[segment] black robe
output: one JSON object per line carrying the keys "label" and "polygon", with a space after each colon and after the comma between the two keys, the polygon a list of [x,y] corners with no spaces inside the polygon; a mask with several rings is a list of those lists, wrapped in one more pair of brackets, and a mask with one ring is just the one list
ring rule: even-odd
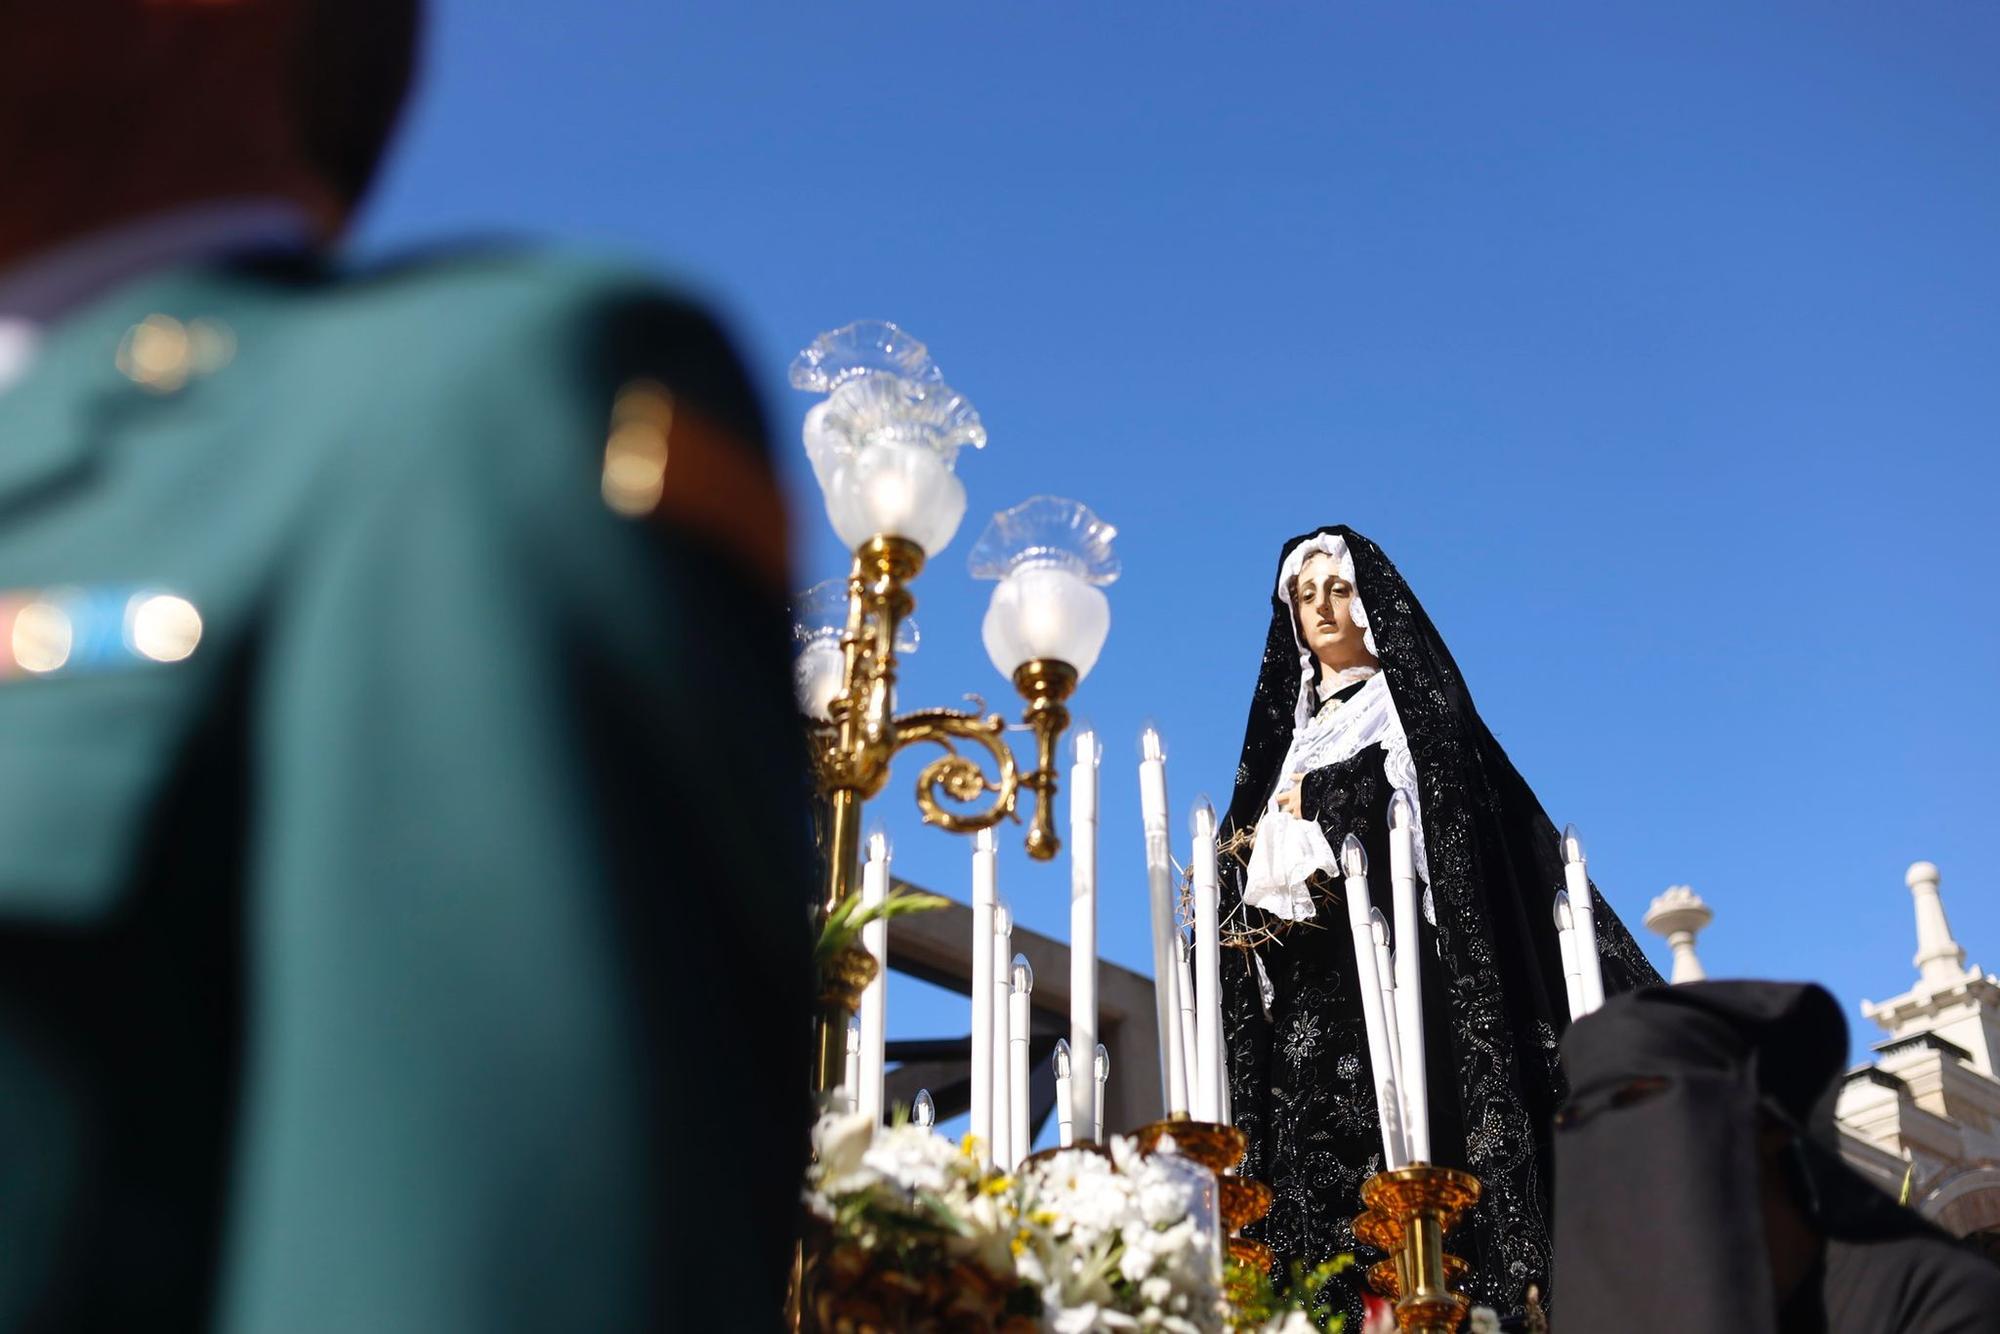
{"label": "black robe", "polygon": [[[1333,528],[1347,543],[1385,677],[1415,761],[1435,923],[1419,926],[1433,1159],[1477,1174],[1485,1196],[1448,1247],[1471,1263],[1470,1296],[1505,1313],[1520,1310],[1529,1284],[1546,1285],[1550,1266],[1550,1119],[1564,1092],[1556,1045],[1568,1019],[1563,971],[1550,909],[1564,882],[1556,829],[1481,721],[1451,655],[1407,585],[1375,544],[1343,527]],[[1280,934],[1224,953],[1224,1001],[1233,1117],[1250,1139],[1245,1173],[1274,1187],[1273,1210],[1253,1231],[1282,1257],[1312,1263],[1344,1251],[1375,1260],[1352,1236],[1361,1182],[1381,1166],[1377,1115],[1349,934],[1337,884],[1315,888],[1315,919],[1287,926],[1242,903],[1245,852],[1222,867],[1224,912],[1254,937],[1275,926]],[[1271,621],[1223,836],[1249,837],[1273,792],[1292,737],[1299,682],[1298,650],[1288,606],[1275,595]],[[1307,775],[1301,786],[1302,815],[1317,821],[1334,849],[1352,831],[1369,853],[1371,893],[1402,945],[1405,925],[1393,919],[1383,750],[1378,746]],[[1598,943],[1608,993],[1656,981],[1657,975],[1601,896],[1594,896]],[[1252,952],[1261,959],[1275,994],[1266,1020]],[[1305,535],[1285,543],[1282,559]]]}
{"label": "black robe", "polygon": [[[1862,1179],[1840,1159],[1830,1111],[1848,1046],[1845,1022],[1833,997],[1811,984],[1733,981],[1655,988],[1615,1000],[1573,1028],[1562,1045],[1575,1092],[1559,1121],[1556,1334],[1676,1334],[1689,1330],[1727,1330],[1734,1334],[1993,1334],[2000,1329],[2000,1267],[1963,1247]],[[1776,1293],[1767,1243],[1766,1184],[1758,1136],[1773,1125],[1793,1131],[1770,1188],[1789,1197],[1819,1242],[1817,1258],[1790,1294]]]}

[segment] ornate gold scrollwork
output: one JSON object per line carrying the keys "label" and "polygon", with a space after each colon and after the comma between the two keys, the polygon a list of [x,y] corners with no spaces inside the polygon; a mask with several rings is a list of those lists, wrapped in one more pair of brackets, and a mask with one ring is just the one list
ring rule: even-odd
{"label": "ornate gold scrollwork", "polygon": [[[894,720],[895,749],[926,742],[940,745],[948,752],[924,767],[917,781],[917,800],[925,821],[953,833],[968,833],[990,828],[1012,815],[1020,781],[1015,755],[1005,739],[1006,723],[999,714],[980,716],[948,710],[928,710]],[[954,739],[977,744],[986,750],[998,767],[998,778],[989,780],[980,762],[956,750]],[[969,804],[989,790],[998,796],[986,810],[974,812],[953,811],[940,805],[940,794],[959,804]]]}

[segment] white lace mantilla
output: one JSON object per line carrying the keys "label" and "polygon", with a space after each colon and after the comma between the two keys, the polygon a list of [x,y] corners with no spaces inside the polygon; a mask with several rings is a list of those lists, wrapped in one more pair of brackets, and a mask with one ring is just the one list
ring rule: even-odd
{"label": "white lace mantilla", "polygon": [[[1290,921],[1308,920],[1316,915],[1306,883],[1315,872],[1338,873],[1339,860],[1316,821],[1299,818],[1279,808],[1276,799],[1306,773],[1352,758],[1371,746],[1383,747],[1385,775],[1392,788],[1402,790],[1413,807],[1415,864],[1420,881],[1429,886],[1420,799],[1414,762],[1384,676],[1376,674],[1346,703],[1321,711],[1303,733],[1294,736],[1272,797],[1259,821],[1246,877],[1245,903]],[[1434,920],[1426,888],[1425,917]]]}

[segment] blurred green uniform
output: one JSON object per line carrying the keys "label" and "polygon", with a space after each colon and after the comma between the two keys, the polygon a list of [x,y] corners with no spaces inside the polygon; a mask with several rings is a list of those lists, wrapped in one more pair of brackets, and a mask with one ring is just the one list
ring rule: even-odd
{"label": "blurred green uniform", "polygon": [[808,1112],[805,791],[782,614],[784,532],[758,410],[737,360],[701,311],[635,275],[545,258],[493,253],[347,277],[302,260],[187,268],[125,286],[51,328],[28,375],[0,398],[0,1330],[594,1331],[775,1325]]}

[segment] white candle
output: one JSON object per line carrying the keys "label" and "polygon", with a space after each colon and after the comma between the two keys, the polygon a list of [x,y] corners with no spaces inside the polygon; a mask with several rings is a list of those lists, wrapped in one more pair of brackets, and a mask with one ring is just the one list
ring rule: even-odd
{"label": "white candle", "polygon": [[1011,974],[1009,1050],[1010,1054],[1009,1090],[1010,1096],[1010,1144],[1013,1157],[1009,1167],[1016,1169],[1031,1150],[1029,1095],[1029,1045],[1033,972],[1025,955],[1015,954],[1012,961]]}
{"label": "white candle", "polygon": [[1553,917],[1557,932],[1569,1018],[1573,1021],[1582,1017],[1585,1012],[1583,1006],[1572,910],[1568,893],[1559,889],[1554,896]]}
{"label": "white candle", "polygon": [[1188,1097],[1185,1106],[1192,1115],[1198,1101],[1196,1090],[1198,1063],[1196,1012],[1191,967],[1192,946],[1182,931],[1177,927],[1174,941],[1176,954],[1176,999],[1180,1048],[1180,1069]]}
{"label": "white candle", "polygon": [[1059,1147],[1068,1148],[1074,1146],[1075,1106],[1073,1099],[1073,1087],[1080,1083],[1087,1086],[1093,1081],[1075,1081],[1072,1074],[1071,1047],[1067,1040],[1058,1039],[1052,1060],[1056,1089],[1056,1107]]}
{"label": "white candle", "polygon": [[1010,1170],[1013,1161],[1009,1046],[1011,1025],[1009,1000],[1012,918],[1004,903],[996,903],[994,911],[994,937],[988,944],[994,959],[992,974],[994,995],[992,1013],[994,1021],[993,1046],[994,1065],[993,1086],[993,1163],[1003,1171]]}
{"label": "white candle", "polygon": [[972,868],[973,931],[971,945],[971,1117],[969,1129],[982,1167],[991,1166],[993,1159],[993,1077],[995,1058],[993,1043],[994,910],[997,892],[997,839],[991,829],[979,831],[975,838]]}
{"label": "white candle", "polygon": [[1164,744],[1157,730],[1149,725],[1142,734],[1139,772],[1145,852],[1153,935],[1156,1020],[1159,1042],[1162,1097],[1170,1116],[1185,1115],[1188,1107],[1178,1034],[1177,971],[1174,942],[1177,899],[1170,860]]}
{"label": "white candle", "polygon": [[1381,998],[1386,1044],[1391,1065],[1389,1081],[1406,1151],[1409,1151],[1409,1120],[1404,1094],[1405,1087],[1389,922],[1380,908],[1371,907],[1369,915],[1370,936],[1375,962],[1375,973]]}
{"label": "white candle", "polygon": [[1401,1096],[1407,1133],[1406,1146],[1414,1162],[1430,1163],[1431,1142],[1428,1115],[1427,1064],[1421,980],[1423,926],[1420,897],[1414,861],[1415,809],[1407,794],[1399,789],[1392,798],[1390,807],[1392,898],[1397,936],[1394,964],[1396,1025],[1400,1047]]}
{"label": "white candle", "polygon": [[[873,978],[864,990],[859,1004],[859,1054],[857,1110],[872,1117],[874,1124],[880,1125],[884,1108],[886,1017],[887,919],[878,917],[862,928],[862,945],[878,964]],[[870,835],[862,885],[862,906],[879,908],[886,896],[890,875],[890,846],[886,834],[878,832]]]}
{"label": "white candle", "polygon": [[1198,1121],[1225,1121],[1225,1057],[1221,1024],[1219,914],[1216,823],[1214,807],[1204,798],[1197,802],[1192,817],[1193,859],[1193,893],[1195,924],[1195,969],[1197,1078],[1193,1112]]}
{"label": "white candle", "polygon": [[856,1092],[859,1085],[860,1045],[860,1031],[858,1023],[851,1021],[846,1032],[846,1043],[843,1100],[846,1109],[850,1112],[858,1110]]}
{"label": "white candle", "polygon": [[[1100,749],[1093,731],[1085,729],[1075,737],[1075,761],[1071,771],[1071,880],[1070,955],[1071,1012],[1068,1050],[1078,1052],[1094,1051],[1098,1035],[1097,849]],[[1093,1081],[1084,1078],[1058,1089],[1059,1123],[1074,1126],[1092,1126]]]}
{"label": "white candle", "polygon": [[1359,839],[1351,834],[1344,840],[1341,856],[1356,968],[1356,980],[1362,1006],[1371,1068],[1377,1096],[1385,1166],[1393,1170],[1408,1162],[1402,1135],[1401,1115],[1395,1101],[1394,1069],[1382,1007],[1382,994],[1376,970],[1370,915],[1372,908],[1367,880],[1367,857]]}
{"label": "white candle", "polygon": [[1574,938],[1584,1013],[1593,1012],[1603,1004],[1605,997],[1595,927],[1594,904],[1587,874],[1587,862],[1574,824],[1566,827],[1562,840],[1566,880],[1574,926]]}
{"label": "white candle", "polygon": [[1110,1059],[1107,1047],[1100,1042],[1095,1049],[1093,1057],[1093,1081],[1095,1088],[1093,1111],[1093,1141],[1100,1143],[1104,1142],[1105,1112],[1105,1092],[1110,1070]]}

